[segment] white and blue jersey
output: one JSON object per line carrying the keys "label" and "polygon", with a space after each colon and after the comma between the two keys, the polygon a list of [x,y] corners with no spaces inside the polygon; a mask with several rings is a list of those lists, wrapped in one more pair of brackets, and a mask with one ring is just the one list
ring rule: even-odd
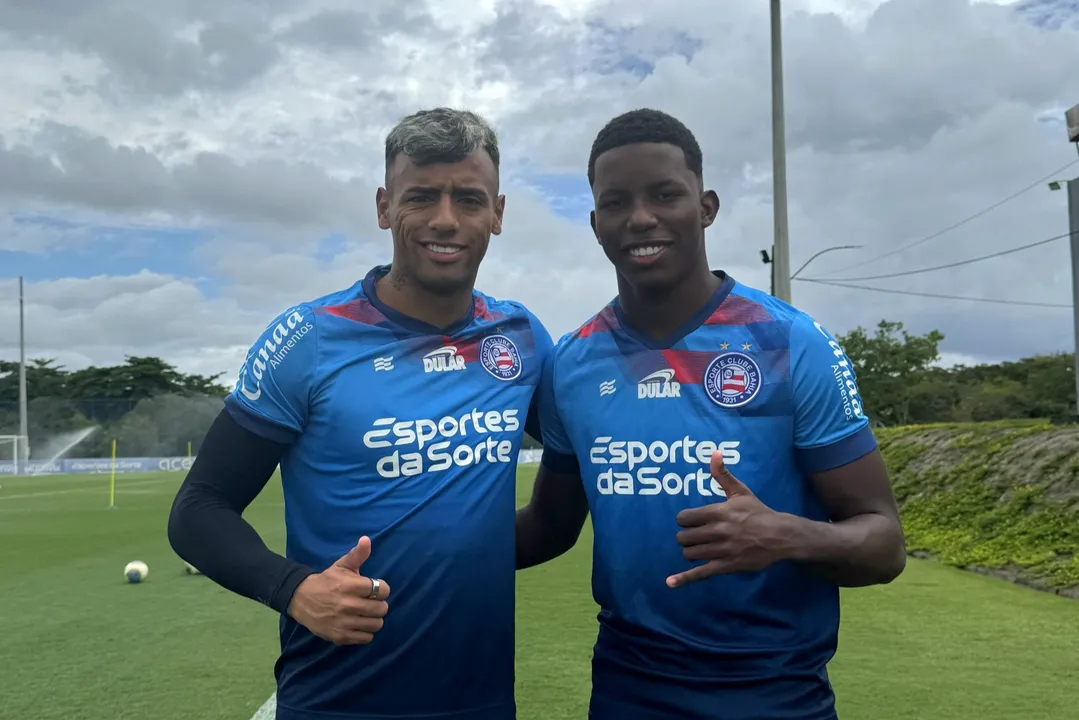
{"label": "white and blue jersey", "polygon": [[712,453],[719,449],[729,470],[773,510],[822,521],[828,519],[809,482],[810,474],[848,464],[877,447],[862,407],[852,366],[837,342],[813,318],[720,272],[722,285],[709,304],[672,337],[660,343],[627,327],[616,299],[578,330],[561,338],[546,367],[539,395],[545,464],[557,472],[581,471],[594,528],[593,594],[601,609],[593,662],[593,720],[827,720],[835,718],[834,697],[825,670],[838,645],[839,588],[793,562],[782,562],[760,572],[720,575],[673,590],[664,579],[695,565],[683,559],[676,517],[681,510],[723,500],[708,470]]}
{"label": "white and blue jersey", "polygon": [[286,615],[280,622],[281,654],[276,664],[278,720],[346,720],[401,718],[451,720],[511,720],[515,717],[514,694],[515,482],[520,445],[534,393],[553,343],[544,328],[523,305],[474,293],[472,311],[454,327],[439,329],[402,315],[377,300],[374,283],[389,268],[379,267],[348,289],[291,308],[272,321],[251,349],[226,407],[240,424],[259,435],[291,444],[280,466],[284,499],[288,557],[321,571],[345,554],[364,534],[372,539],[372,555],[362,568],[363,575],[385,579],[392,588],[385,625],[369,645],[338,647],[320,639]]}

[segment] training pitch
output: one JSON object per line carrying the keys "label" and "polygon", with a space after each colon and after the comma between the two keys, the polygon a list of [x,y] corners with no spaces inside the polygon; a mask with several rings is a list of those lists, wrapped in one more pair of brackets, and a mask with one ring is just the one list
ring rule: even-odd
{"label": "training pitch", "polygon": [[[206,720],[249,720],[273,692],[272,668],[277,647],[276,618],[268,609],[219,589],[204,577],[187,575],[166,541],[167,514],[182,474],[118,475],[115,510],[108,510],[108,476],[48,476],[0,479],[0,719],[69,720]],[[840,718],[883,720],[1071,720],[1075,717],[1076,649],[1079,645],[1079,603],[913,559],[904,575],[890,587],[844,591],[841,648],[829,671],[838,692]],[[520,720],[578,720],[585,717],[596,609],[588,591],[591,537],[587,529],[577,547],[558,561],[518,574],[517,695]],[[283,548],[281,488],[275,482],[251,506],[246,516],[273,548]],[[123,566],[132,559],[148,562],[149,576],[142,585],[126,584]],[[519,501],[527,499],[534,471],[523,467],[519,475]]]}

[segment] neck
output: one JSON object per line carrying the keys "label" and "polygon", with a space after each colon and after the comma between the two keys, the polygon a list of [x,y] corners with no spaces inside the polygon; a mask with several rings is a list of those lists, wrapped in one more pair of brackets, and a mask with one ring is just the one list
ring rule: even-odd
{"label": "neck", "polygon": [[681,280],[672,287],[658,288],[633,288],[620,275],[618,279],[619,301],[624,317],[637,329],[655,339],[660,340],[669,336],[693,317],[712,297],[721,285],[722,281],[708,269],[707,264],[701,264],[702,271]]}
{"label": "neck", "polygon": [[405,315],[438,328],[444,328],[457,322],[469,311],[472,301],[472,289],[468,288],[449,293],[440,293],[434,292],[407,278],[396,274],[391,265],[391,271],[376,281],[376,290],[379,300],[387,306]]}

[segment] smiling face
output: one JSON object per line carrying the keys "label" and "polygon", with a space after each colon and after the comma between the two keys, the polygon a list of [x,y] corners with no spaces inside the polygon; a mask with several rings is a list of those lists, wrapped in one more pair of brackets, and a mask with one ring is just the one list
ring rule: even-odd
{"label": "smiling face", "polygon": [[386,189],[379,188],[376,198],[380,228],[391,230],[394,244],[393,266],[395,275],[415,283],[433,294],[448,295],[471,290],[492,234],[500,234],[505,198],[498,194],[498,171],[490,156],[484,150],[477,150],[458,163],[416,165],[407,155],[398,155],[388,170]]}
{"label": "smiling face", "polygon": [[674,144],[643,142],[624,145],[604,152],[596,158],[593,188],[595,207],[591,217],[593,230],[601,246],[622,280],[639,289],[659,290],[671,288],[707,264],[703,232],[715,219],[719,205],[718,197],[711,191],[702,192],[700,178],[688,167],[683,150]]}

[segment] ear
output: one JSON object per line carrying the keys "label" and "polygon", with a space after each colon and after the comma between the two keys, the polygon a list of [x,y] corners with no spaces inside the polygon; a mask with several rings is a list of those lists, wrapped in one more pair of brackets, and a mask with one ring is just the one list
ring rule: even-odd
{"label": "ear", "polygon": [[376,212],[380,229],[387,230],[391,228],[389,213],[389,204],[388,193],[385,189],[380,187],[376,193]]}
{"label": "ear", "polygon": [[596,216],[595,211],[590,211],[590,224],[594,234],[599,243],[599,238],[596,227]]}
{"label": "ear", "polygon": [[500,195],[496,198],[494,206],[495,218],[492,227],[491,233],[494,235],[500,235],[502,230],[503,219],[505,204],[505,195]]}
{"label": "ear", "polygon": [[715,220],[718,214],[720,206],[720,201],[717,194],[712,190],[708,190],[702,193],[700,203],[702,227],[707,228],[711,226]]}

